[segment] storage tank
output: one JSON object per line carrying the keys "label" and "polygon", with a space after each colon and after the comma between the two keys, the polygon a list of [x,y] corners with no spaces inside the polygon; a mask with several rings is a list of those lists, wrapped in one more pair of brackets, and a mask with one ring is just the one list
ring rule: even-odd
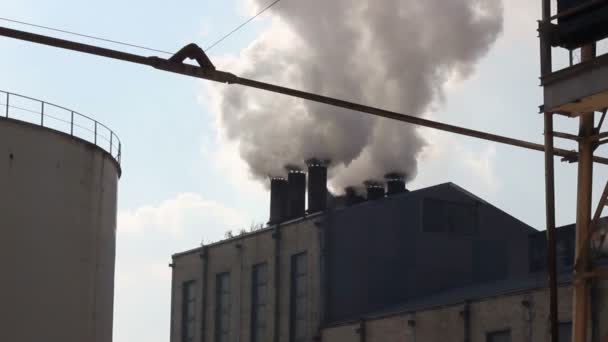
{"label": "storage tank", "polygon": [[84,342],[110,342],[112,338],[115,254],[117,182],[120,176],[120,143],[116,135],[100,123],[67,109],[40,101],[0,91],[0,227],[2,236],[0,240],[1,297],[0,312],[0,341],[30,342],[39,341]]}

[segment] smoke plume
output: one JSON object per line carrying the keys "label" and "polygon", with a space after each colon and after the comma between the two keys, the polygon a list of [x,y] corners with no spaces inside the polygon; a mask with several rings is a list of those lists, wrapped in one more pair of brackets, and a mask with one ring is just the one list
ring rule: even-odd
{"label": "smoke plume", "polygon": [[[271,11],[272,23],[242,54],[225,59],[219,66],[240,76],[282,85],[414,115],[423,115],[442,103],[446,82],[466,79],[474,70],[475,65],[487,52],[502,31],[503,9],[501,0],[308,0],[304,1],[282,0]],[[418,156],[425,143],[412,126],[359,113],[238,86],[215,85],[212,89],[216,102],[219,126],[226,138],[238,142],[240,154],[249,166],[252,174],[259,179],[284,173],[284,164],[298,164],[311,157],[331,159],[333,168],[330,175],[333,186],[338,189],[372,178],[379,179],[387,172],[396,171],[403,172],[411,179],[416,176]],[[254,9],[264,7],[268,0],[249,0]]]}

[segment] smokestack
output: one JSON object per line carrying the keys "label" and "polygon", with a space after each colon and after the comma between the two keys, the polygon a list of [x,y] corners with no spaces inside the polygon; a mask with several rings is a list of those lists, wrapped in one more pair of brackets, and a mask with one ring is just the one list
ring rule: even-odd
{"label": "smokestack", "polygon": [[306,175],[303,171],[298,169],[293,168],[289,170],[288,177],[288,189],[287,193],[288,201],[288,218],[291,219],[305,216],[305,208],[306,186]]}
{"label": "smokestack", "polygon": [[312,213],[325,210],[327,206],[327,167],[328,161],[322,161],[314,158],[307,160],[308,170],[308,213]]}
{"label": "smokestack", "polygon": [[371,180],[364,182],[367,192],[367,200],[371,201],[376,200],[383,198],[384,198],[385,194],[385,190],[383,184],[379,182]]}
{"label": "smokestack", "polygon": [[402,193],[408,192],[405,186],[405,174],[398,172],[393,172],[385,175],[385,178],[387,186],[387,196],[391,196]]}
{"label": "smokestack", "polygon": [[365,201],[365,198],[358,193],[357,188],[353,186],[350,186],[345,188],[345,202],[346,206],[351,206]]}
{"label": "smokestack", "polygon": [[[246,48],[225,63],[225,68],[243,77],[292,85],[320,94],[330,94],[357,102],[374,103],[398,112],[425,114],[442,104],[451,83],[459,84],[475,74],[477,64],[488,52],[501,33],[503,25],[503,0],[446,0],[338,1],[311,0],[307,1],[286,1],[269,12],[273,23]],[[328,157],[341,171],[328,174],[337,190],[370,178],[382,180],[384,173],[399,170],[413,177],[417,170],[417,160],[426,142],[412,125],[397,125],[392,121],[366,115],[352,115],[348,110],[286,96],[261,96],[259,92],[243,87],[228,87],[222,84],[212,84],[210,94],[209,109],[216,113],[221,134],[233,142],[238,143],[240,156],[247,164],[253,176],[266,182],[266,175],[280,175],[286,159],[298,161],[313,157]],[[269,0],[249,0],[252,9],[265,7]],[[319,23],[332,22],[331,31]],[[441,16],[441,24],[433,19]]]}
{"label": "smokestack", "polygon": [[286,179],[282,177],[272,177],[270,181],[271,182],[270,189],[270,215],[269,224],[276,224],[281,222],[287,219],[288,213],[288,183]]}

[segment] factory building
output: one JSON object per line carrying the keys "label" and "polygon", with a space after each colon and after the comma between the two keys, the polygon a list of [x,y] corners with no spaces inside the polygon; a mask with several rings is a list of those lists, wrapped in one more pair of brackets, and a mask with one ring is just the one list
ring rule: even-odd
{"label": "factory building", "polygon": [[98,122],[71,110],[27,97],[0,91],[0,226],[2,233],[0,240],[0,267],[2,271],[0,310],[0,341],[30,342],[43,341],[82,342],[112,342],[117,185],[120,174],[120,142],[114,133]]}
{"label": "factory building", "polygon": [[[536,230],[453,183],[447,183],[413,191],[406,190],[403,174],[388,173],[385,184],[375,181],[366,182],[366,194],[362,195],[350,188],[344,196],[334,197],[326,190],[327,171],[325,163],[309,160],[308,173],[298,170],[291,170],[285,178],[270,178],[270,221],[265,228],[173,255],[172,263],[171,322],[171,342],[275,341],[282,342],[326,341],[330,342],[433,341],[501,342],[506,341],[538,341],[547,339],[548,323],[544,233]],[[571,280],[573,253],[574,226],[558,228],[558,249],[560,261],[560,340],[569,341],[571,325]],[[304,208],[308,183],[308,211]],[[595,317],[607,309],[597,308]]]}

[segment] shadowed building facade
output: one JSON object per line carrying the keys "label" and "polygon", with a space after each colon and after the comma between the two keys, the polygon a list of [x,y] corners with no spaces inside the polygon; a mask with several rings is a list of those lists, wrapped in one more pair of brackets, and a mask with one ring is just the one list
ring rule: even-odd
{"label": "shadowed building facade", "polygon": [[[368,182],[368,200],[353,193],[344,197],[323,196],[327,206],[307,205],[318,210],[297,218],[288,213],[304,213],[303,181],[298,178],[296,192],[303,198],[293,198],[288,178],[271,180],[271,223],[266,228],[174,255],[172,265],[171,342],[272,341],[276,342],[327,341],[518,341],[546,340],[548,316],[546,285],[544,233],[539,232],[454,184],[447,183],[411,192],[393,183],[388,194],[378,194],[378,182]],[[561,330],[564,340],[570,333],[570,278],[573,249],[573,227],[558,228],[561,266],[560,308]],[[278,208],[285,208],[287,214],[283,215]],[[288,208],[297,202],[298,208]]]}

